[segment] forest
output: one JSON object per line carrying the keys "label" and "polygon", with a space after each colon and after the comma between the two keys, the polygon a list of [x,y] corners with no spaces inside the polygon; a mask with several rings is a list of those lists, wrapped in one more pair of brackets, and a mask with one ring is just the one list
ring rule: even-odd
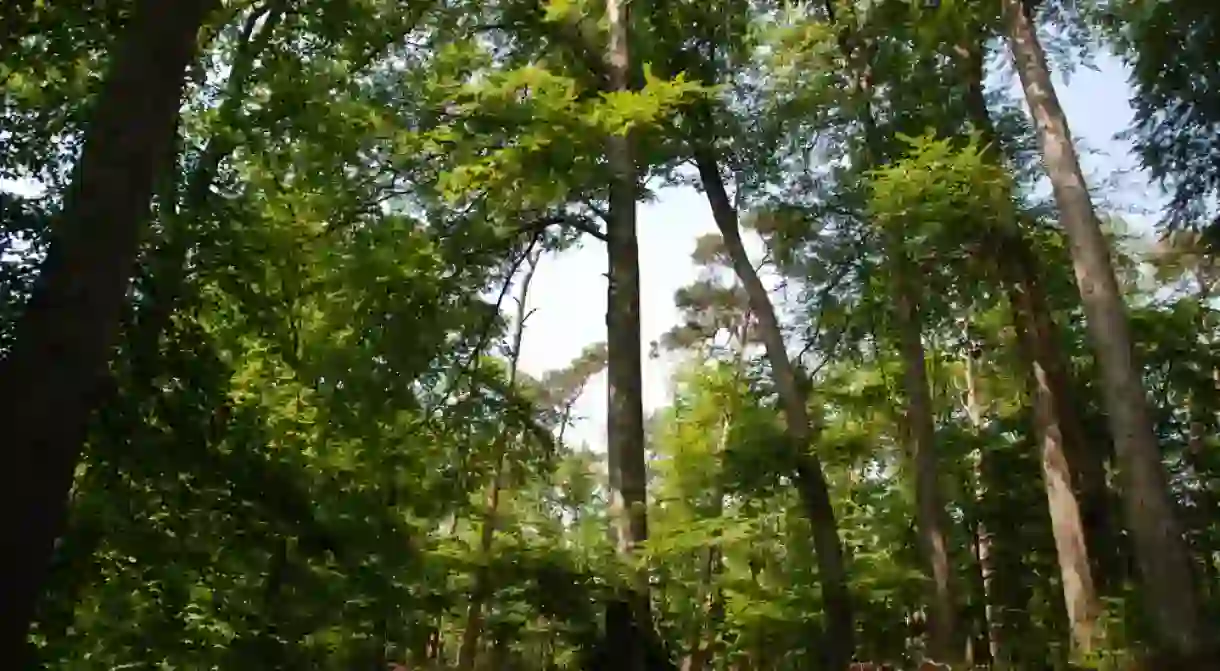
{"label": "forest", "polygon": [[[0,535],[0,657],[4,668],[65,670],[574,671],[1220,670],[1220,3],[1197,0],[6,0],[0,2]],[[1088,174],[1055,85],[1104,54],[1124,64],[1135,118],[1126,133],[1159,208],[1142,214],[1120,204],[1120,188]],[[532,376],[521,365],[538,265],[576,248],[605,251],[605,334],[566,365]],[[640,252],[640,208],[676,188],[696,189],[718,231],[667,255],[698,268],[698,279],[669,298],[682,318],[650,346],[642,334]],[[605,379],[605,433],[594,444],[575,436],[581,399]],[[644,411],[644,374],[672,360],[664,405]]]}

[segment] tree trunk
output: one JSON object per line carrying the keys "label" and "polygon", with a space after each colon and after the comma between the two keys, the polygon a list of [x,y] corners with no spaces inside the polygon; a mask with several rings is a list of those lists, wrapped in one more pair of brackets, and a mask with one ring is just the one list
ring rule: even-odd
{"label": "tree trunk", "polygon": [[[607,325],[608,421],[608,459],[612,514],[618,552],[629,561],[637,545],[647,540],[646,489],[646,468],[642,398],[642,373],[638,246],[636,231],[637,171],[632,134],[614,134],[607,140],[607,158],[611,172],[607,229],[608,274]],[[607,610],[607,629],[621,666],[625,671],[643,670],[646,666],[648,632],[652,631],[647,578],[641,574],[626,596],[627,603],[610,606]],[[612,91],[623,92],[630,90],[629,15],[625,0],[607,0],[606,13],[610,28],[607,57]]]}
{"label": "tree trunk", "polygon": [[1093,581],[1080,512],[1072,487],[1071,476],[1064,446],[1065,441],[1048,374],[1035,355],[1037,339],[1032,326],[1026,321],[1031,313],[1027,294],[1014,288],[1011,292],[1016,329],[1027,371],[1027,382],[1032,399],[1036,435],[1042,447],[1041,463],[1066,608],[1072,635],[1074,654],[1085,656],[1094,651],[1097,641],[1100,604]]}
{"label": "tree trunk", "polygon": [[811,448],[815,432],[806,404],[807,398],[796,369],[788,355],[779,323],[767,292],[746,252],[740,233],[737,211],[728,196],[720,173],[719,162],[711,147],[696,147],[694,153],[703,186],[736,274],[746,291],[751,312],[758,321],[759,329],[786,419],[787,435],[794,458],[795,482],[811,524],[823,595],[823,606],[827,626],[822,647],[828,669],[843,669],[849,665],[854,654],[854,625],[842,546],[837,531],[837,524],[821,462]]}
{"label": "tree trunk", "polygon": [[[983,640],[979,645],[979,650],[973,654],[972,662],[976,665],[995,669],[1000,658],[1002,643],[1000,628],[995,626],[994,607],[994,593],[993,578],[995,571],[991,558],[991,536],[983,521],[978,521],[972,527],[972,543],[976,564],[975,587],[982,602],[980,613],[981,636]],[[976,501],[982,498],[980,494],[976,493]]]}
{"label": "tree trunk", "polygon": [[[1118,585],[1121,581],[1113,527],[1102,451],[1089,445],[1079,411],[1073,399],[1068,368],[1058,337],[1058,331],[1042,286],[1039,264],[1031,246],[1016,218],[998,222],[1002,228],[997,239],[984,242],[1012,291],[1019,292],[1022,300],[1014,304],[1014,327],[1019,334],[1027,334],[1030,339],[1031,365],[1036,362],[1045,372],[1047,383],[1045,391],[1052,395],[1052,404],[1063,440],[1063,449],[1079,501],[1089,554],[1095,574],[1105,584]],[[985,152],[998,164],[1004,163],[998,136],[985,101],[983,83],[983,37],[979,37],[958,48],[962,64],[967,115],[986,146]]]}
{"label": "tree trunk", "polygon": [[[989,245],[1008,285],[1014,329],[1017,334],[1033,403],[1036,434],[1042,447],[1041,462],[1068,615],[1076,654],[1086,654],[1095,648],[1100,603],[1094,583],[1089,540],[1098,551],[1094,558],[1113,551],[1109,534],[1108,497],[1101,455],[1087,446],[1079,416],[1069,394],[1068,375],[1050,311],[1039,278],[1036,259],[1014,215],[999,223],[1005,228]],[[981,39],[959,48],[963,64],[968,115],[986,144],[993,161],[1002,162],[997,135],[983,96]],[[1081,514],[1082,507],[1092,514]]]}
{"label": "tree trunk", "polygon": [[95,105],[77,171],[30,301],[16,327],[16,345],[0,366],[0,424],[4,425],[9,481],[0,502],[8,518],[2,551],[10,562],[0,589],[0,655],[16,668],[25,668],[25,637],[54,545],[65,521],[66,500],[117,329],[127,288],[158,173],[169,167],[186,66],[194,56],[196,36],[213,4],[213,0],[183,0],[175,3],[141,0],[113,59],[108,78]]}
{"label": "tree trunk", "polygon": [[[483,607],[492,592],[491,578],[487,563],[490,559],[495,535],[500,497],[504,482],[508,447],[516,430],[505,423],[494,448],[496,462],[488,490],[480,541],[480,556],[483,560],[476,573],[459,652],[457,668],[461,671],[473,669],[484,622]],[[526,319],[529,315],[526,306],[530,288],[541,256],[541,250],[530,250],[527,254],[528,267],[523,277],[517,303],[507,379],[507,387],[510,394],[515,393]]]}
{"label": "tree trunk", "polygon": [[1122,576],[1115,532],[1110,513],[1110,498],[1101,450],[1088,444],[1081,417],[1073,398],[1067,363],[1059,339],[1059,334],[1042,287],[1037,260],[1028,242],[1018,231],[1000,253],[1006,264],[1006,271],[1011,273],[1010,296],[1017,299],[1013,304],[1013,325],[1018,334],[1027,339],[1027,362],[1033,374],[1044,379],[1037,388],[1038,393],[1047,394],[1047,420],[1054,421],[1061,436],[1062,451],[1076,497],[1091,567],[1103,584],[1119,586]]}
{"label": "tree trunk", "polygon": [[[981,513],[985,496],[984,474],[987,457],[987,449],[980,449],[973,476],[974,498],[977,519],[972,529],[972,539],[977,567],[975,588],[983,601],[980,617],[983,633],[986,640],[986,662],[981,666],[992,667],[999,663],[1002,646],[1002,629],[996,625],[994,606],[996,601],[994,583],[995,567],[992,561],[992,540]],[[983,408],[979,399],[973,357],[968,355],[964,362],[966,390],[965,406],[970,422],[976,433],[980,433],[984,427]],[[982,655],[981,651],[974,656],[976,664]]]}
{"label": "tree trunk", "polygon": [[[198,237],[198,229],[202,218],[207,216],[211,192],[222,162],[238,148],[238,135],[232,130],[242,122],[241,112],[257,61],[267,48],[284,15],[287,0],[277,0],[263,7],[252,9],[243,23],[224,90],[224,97],[217,111],[219,131],[209,137],[185,184],[181,208],[174,202],[160,203],[161,220],[165,228],[163,244],[152,256],[153,280],[150,284],[148,306],[139,316],[137,336],[144,339],[142,346],[133,349],[150,351],[147,367],[136,372],[137,383],[150,388],[154,385],[161,339],[182,299],[187,277],[186,263],[190,249]],[[176,188],[170,190],[170,196],[177,198]]]}
{"label": "tree trunk", "polygon": [[1131,533],[1145,601],[1159,647],[1172,655],[1190,659],[1203,653],[1206,641],[1198,597],[1193,585],[1190,558],[1169,494],[1140,373],[1137,369],[1124,299],[1120,293],[1107,244],[1094,210],[1064,114],[1053,88],[1049,68],[1030,16],[1025,12],[1023,0],[1002,0],[1009,47],[1037,130],[1043,157],[1070,246],[1077,283],[1101,372],[1106,409],[1119,465],[1127,527]]}
{"label": "tree trunk", "polygon": [[890,245],[894,272],[897,329],[903,368],[903,386],[906,397],[906,426],[909,448],[915,471],[916,513],[920,544],[932,589],[929,613],[929,648],[931,657],[938,661],[961,662],[962,647],[958,629],[946,534],[947,518],[941,494],[936,453],[932,403],[927,375],[917,291],[912,280],[912,269],[899,240]]}

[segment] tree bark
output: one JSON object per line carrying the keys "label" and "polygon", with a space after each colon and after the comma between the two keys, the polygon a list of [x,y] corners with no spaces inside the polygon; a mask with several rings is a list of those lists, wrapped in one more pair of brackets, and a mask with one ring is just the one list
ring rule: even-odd
{"label": "tree bark", "polygon": [[903,369],[903,385],[906,398],[906,428],[908,435],[908,447],[915,469],[916,514],[920,545],[932,587],[929,614],[929,651],[935,660],[945,662],[960,662],[963,650],[957,625],[956,608],[947,544],[947,517],[942,498],[935,449],[935,433],[932,404],[927,375],[917,291],[913,283],[911,267],[899,240],[895,240],[890,246],[891,261],[894,272],[897,329]]}
{"label": "tree bark", "polygon": [[[1011,292],[1019,292],[1022,300],[1013,304],[1014,326],[1018,333],[1028,335],[1030,342],[1030,365],[1037,364],[1044,370],[1055,418],[1062,436],[1063,450],[1077,496],[1091,562],[1097,576],[1105,583],[1119,584],[1113,527],[1102,451],[1089,445],[1079,411],[1073,399],[1067,363],[1058,339],[1058,331],[1042,285],[1039,264],[1028,240],[1017,219],[1013,217],[997,222],[1001,230],[985,243]],[[991,119],[984,96],[982,50],[982,35],[957,49],[962,63],[967,115],[986,147],[984,151],[997,165],[1004,162],[998,134]]]}
{"label": "tree bark", "polygon": [[1102,377],[1105,405],[1117,455],[1127,527],[1131,533],[1145,599],[1158,646],[1168,654],[1186,659],[1202,655],[1207,643],[1188,550],[1170,496],[1140,374],[1136,364],[1126,306],[1118,286],[1107,243],[1093,207],[1065,117],[1054,90],[1046,57],[1022,0],[1003,0],[1003,14],[1009,45],[1035,126],[1063,226],[1068,238],[1077,283]]}
{"label": "tree bark", "polygon": [[[150,284],[148,308],[139,315],[137,337],[143,338],[141,349],[151,352],[149,359],[136,375],[137,382],[150,388],[154,386],[160,341],[183,297],[187,275],[187,258],[193,244],[197,239],[200,220],[206,216],[212,189],[222,162],[239,147],[238,136],[234,129],[242,120],[241,112],[257,61],[265,51],[284,16],[287,0],[276,0],[260,8],[252,9],[244,21],[234,52],[232,65],[224,88],[224,98],[217,110],[218,128],[208,139],[186,181],[180,210],[176,202],[162,203],[158,209],[164,208],[161,220],[165,227],[163,245],[152,256],[153,280]],[[176,199],[176,187],[169,190]]]}
{"label": "tree bark", "polygon": [[811,524],[823,595],[823,607],[827,624],[823,645],[827,668],[842,669],[849,665],[854,654],[854,624],[842,545],[837,530],[837,524],[821,462],[811,448],[816,433],[806,406],[807,398],[796,369],[787,352],[779,322],[767,292],[746,251],[741,237],[737,211],[727,194],[720,171],[718,158],[710,147],[695,147],[694,153],[702,183],[736,275],[746,290],[751,312],[758,321],[759,333],[771,366],[786,421],[787,433],[794,459],[795,482]]}
{"label": "tree bark", "polygon": [[[608,423],[608,460],[612,516],[619,555],[630,561],[638,545],[647,540],[646,489],[646,468],[642,398],[642,373],[638,246],[636,230],[637,170],[632,134],[613,134],[607,141],[607,158],[611,172],[607,234],[608,270],[607,325]],[[624,671],[642,671],[647,665],[647,634],[652,630],[647,579],[641,573],[624,597],[627,603],[611,604],[606,613],[608,635]],[[606,15],[610,27],[607,55],[610,89],[617,92],[630,91],[629,14],[625,0],[606,0]]]}
{"label": "tree bark", "polygon": [[1036,391],[1048,395],[1045,420],[1054,422],[1061,437],[1061,449],[1073,488],[1091,566],[1101,584],[1118,586],[1121,582],[1120,560],[1110,509],[1110,496],[1101,449],[1089,444],[1080,414],[1073,397],[1066,358],[1059,340],[1058,330],[1041,283],[1037,260],[1028,242],[1017,230],[1008,244],[1003,245],[1000,254],[1011,277],[1009,293],[1013,301],[1013,324],[1017,333],[1027,341],[1026,361],[1031,374],[1043,378]]}
{"label": "tree bark", "polygon": [[0,496],[0,507],[8,518],[2,551],[11,563],[0,580],[0,654],[17,668],[25,668],[25,637],[55,542],[64,525],[67,497],[117,329],[142,230],[146,224],[157,174],[169,167],[185,71],[196,50],[196,37],[214,0],[183,0],[175,3],[141,0],[112,62],[106,83],[95,105],[78,168],[29,304],[16,326],[16,344],[0,366],[0,424],[6,427],[7,468],[11,481]]}
{"label": "tree bark", "polygon": [[1064,445],[1065,441],[1048,373],[1035,356],[1037,338],[1024,315],[1031,313],[1027,294],[1014,288],[1010,293],[1022,356],[1027,365],[1027,383],[1032,399],[1036,436],[1042,447],[1041,463],[1066,608],[1072,634],[1073,650],[1076,655],[1086,656],[1096,649],[1101,606],[1093,581],[1080,510],[1072,486],[1072,480]]}
{"label": "tree bark", "polygon": [[[987,245],[1002,273],[1009,292],[1013,320],[1033,404],[1035,429],[1041,448],[1041,463],[1075,653],[1087,654],[1095,647],[1100,604],[1093,577],[1095,564],[1102,552],[1112,552],[1108,531],[1108,497],[1101,455],[1088,447],[1079,415],[1069,396],[1068,375],[1048,304],[1039,277],[1036,258],[1014,215],[997,222],[1003,229]],[[983,93],[982,40],[977,40],[958,49],[963,63],[968,116],[987,145],[987,152],[996,163],[1002,163],[998,137],[988,111]]]}

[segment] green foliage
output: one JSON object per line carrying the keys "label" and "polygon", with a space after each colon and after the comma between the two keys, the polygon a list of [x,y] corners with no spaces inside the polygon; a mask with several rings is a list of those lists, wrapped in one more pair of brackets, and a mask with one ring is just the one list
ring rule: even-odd
{"label": "green foliage", "polygon": [[1115,3],[1112,27],[1119,47],[1131,65],[1136,117],[1134,131],[1135,144],[1143,163],[1153,176],[1168,186],[1172,197],[1166,222],[1173,228],[1199,228],[1213,223],[1220,186],[1220,176],[1212,160],[1204,158],[1216,152],[1216,129],[1220,121],[1216,88],[1220,78],[1220,13],[1211,3],[1186,0]]}
{"label": "green foliage", "polygon": [[[709,657],[703,669],[819,670],[822,590],[810,519],[793,484],[802,449],[823,463],[855,603],[858,659],[906,663],[922,656],[927,580],[916,542],[916,495],[900,354],[892,334],[895,255],[911,258],[917,279],[935,451],[962,632],[980,662],[994,651],[1011,669],[1066,668],[1068,628],[1028,389],[1028,364],[1013,327],[1010,284],[987,246],[1016,229],[1029,242],[1085,447],[1110,462],[1105,408],[1063,239],[1035,187],[1041,173],[1023,112],[1000,94],[988,100],[997,138],[985,140],[967,108],[961,49],[977,48],[986,61],[999,4],[945,0],[935,12],[901,0],[823,5],[655,0],[632,2],[632,90],[606,92],[602,4],[583,0],[228,2],[209,28],[186,90],[174,170],[161,177],[111,365],[72,493],[70,526],[61,539],[31,638],[45,669],[333,669],[453,665],[473,594],[487,587],[477,669],[619,669],[601,619],[642,566],[651,578],[655,632],[674,658]],[[503,304],[530,253],[562,251],[599,227],[607,194],[606,139],[627,133],[637,141],[640,184],[685,183],[692,148],[714,148],[742,213],[790,290],[772,292],[815,424],[812,445],[791,446],[762,349],[762,328],[716,234],[697,241],[698,277],[674,297],[681,320],[655,344],[675,361],[672,397],[650,425],[649,538],[629,566],[614,550],[604,454],[569,445],[578,401],[606,365],[606,345],[591,345],[563,369],[514,378]],[[84,119],[130,2],[14,3],[0,12],[0,179],[37,181],[35,197],[0,192],[0,357],[8,353],[87,126]],[[1123,251],[1134,330],[1163,461],[1212,615],[1220,614],[1220,403],[1216,260],[1205,236],[1181,236]],[[1110,3],[1112,26],[1134,67],[1138,146],[1153,174],[1175,186],[1171,222],[1196,225],[1211,216],[1214,194],[1214,13],[1198,1]],[[1107,647],[1088,660],[1101,668],[1149,643],[1138,591],[1123,568],[1105,587]],[[1095,14],[1044,2],[1060,50],[1081,45],[1078,23]],[[1114,561],[1130,560],[1124,539]]]}

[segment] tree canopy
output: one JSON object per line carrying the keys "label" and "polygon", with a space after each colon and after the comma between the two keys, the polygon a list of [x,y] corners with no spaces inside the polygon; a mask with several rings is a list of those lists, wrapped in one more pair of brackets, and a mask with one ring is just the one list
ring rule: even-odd
{"label": "tree canopy", "polygon": [[[0,655],[18,669],[773,671],[1220,669],[1220,10],[1204,0],[813,0],[216,0],[7,1],[0,10],[0,415],[8,467],[0,496],[6,569],[0,573]],[[1128,136],[1163,210],[1158,220],[1111,204],[1109,183],[1087,177],[1061,102],[1062,74],[1102,59],[1126,64],[1134,116]],[[567,364],[541,373],[522,364],[542,266],[580,246],[606,251],[606,333]],[[638,204],[697,191],[715,229],[665,257],[696,276],[672,297],[679,319],[647,347],[640,298],[655,295],[640,259]],[[606,436],[583,442],[581,401],[604,375]],[[665,369],[671,391],[658,409],[644,406],[644,370]]]}

